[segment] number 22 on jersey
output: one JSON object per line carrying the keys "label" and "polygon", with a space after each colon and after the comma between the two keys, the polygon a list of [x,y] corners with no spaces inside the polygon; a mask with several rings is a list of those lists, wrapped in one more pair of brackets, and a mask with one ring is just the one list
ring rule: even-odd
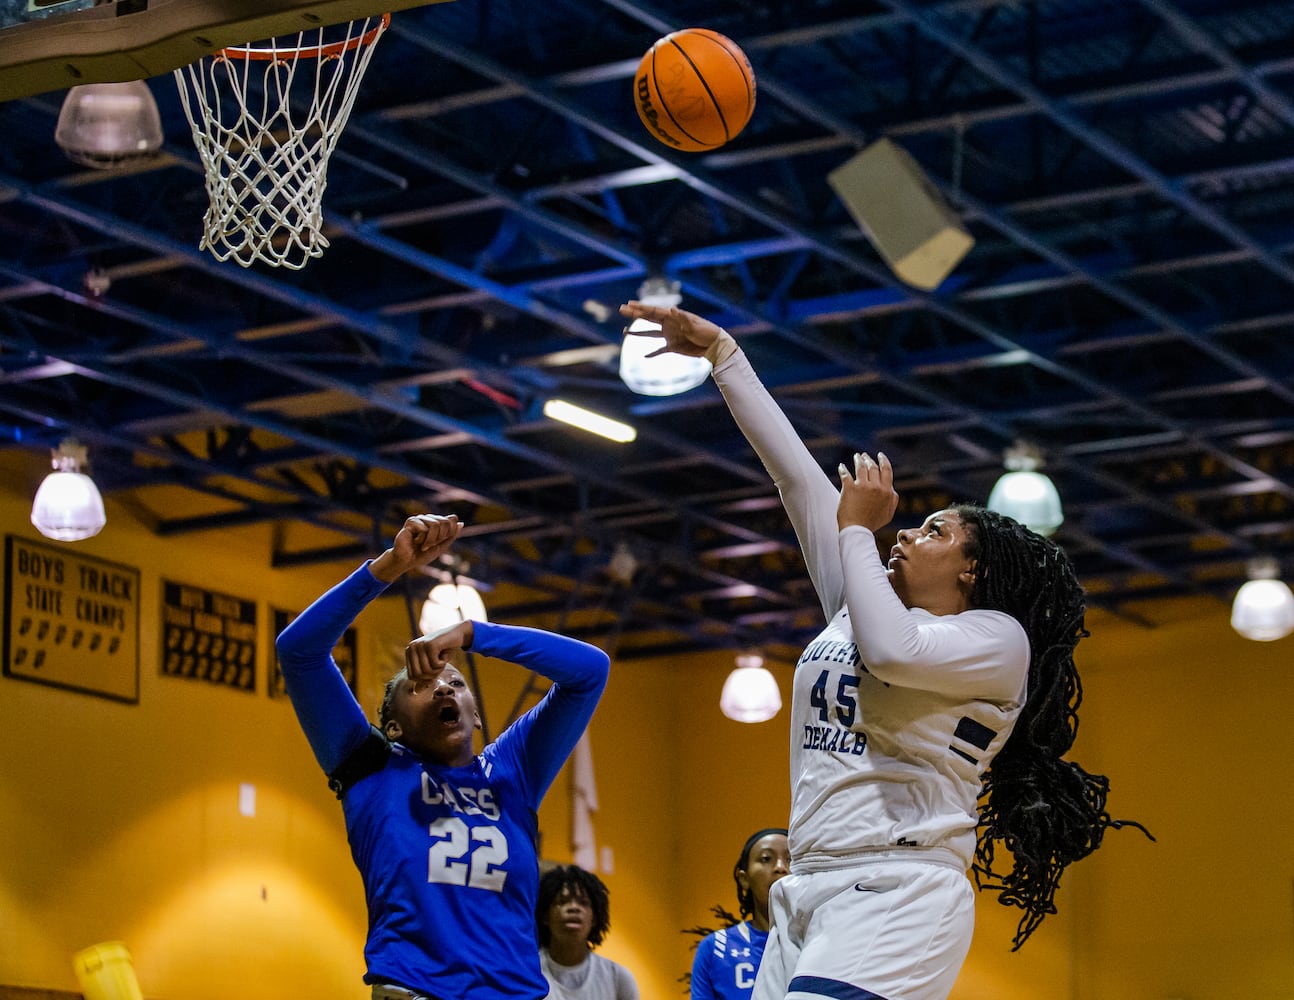
{"label": "number 22 on jersey", "polygon": [[429,851],[428,882],[460,886],[501,892],[508,873],[500,867],[507,861],[509,852],[506,837],[498,827],[491,825],[470,827],[462,818],[453,816],[439,818],[429,825],[429,834],[435,840]]}

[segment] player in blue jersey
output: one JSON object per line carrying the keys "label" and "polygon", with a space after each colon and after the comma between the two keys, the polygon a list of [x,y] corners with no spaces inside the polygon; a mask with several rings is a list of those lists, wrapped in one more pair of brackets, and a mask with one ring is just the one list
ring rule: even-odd
{"label": "player in blue jersey", "polygon": [[[1064,758],[1074,739],[1082,688],[1072,653],[1086,632],[1084,592],[1063,549],[1011,519],[974,504],[934,512],[917,528],[903,529],[884,560],[875,537],[898,509],[893,470],[886,456],[855,455],[852,470],[840,464],[838,486],[825,474],[731,336],[710,321],[682,310],[630,302],[620,308],[622,316],[661,324],[667,351],[706,357],[729,410],[780,491],[827,624],[797,661],[791,701],[791,871],[770,893],[771,928],[752,1000],[810,1000],[847,997],[871,1000],[945,1000],[971,945],[975,893],[968,876],[1023,912],[1015,940],[1017,948],[1055,907],[1054,896],[1065,867],[1099,847],[1105,830],[1123,825],[1105,810],[1109,781]],[[994,856],[997,844],[1009,847],[1009,868]]]}
{"label": "player in blue jersey", "polygon": [[751,835],[744,843],[733,871],[739,905],[740,919],[731,925],[709,933],[698,945],[690,976],[690,1000],[746,1000],[750,998],[769,932],[769,892],[773,884],[790,871],[790,859],[786,828],[765,828]]}
{"label": "player in blue jersey", "polygon": [[[290,698],[316,757],[341,800],[352,854],[363,880],[369,915],[365,978],[376,998],[427,998],[431,1000],[541,1000],[549,991],[539,963],[534,916],[538,877],[536,808],[589,722],[608,678],[607,654],[584,642],[534,629],[467,621],[408,643],[405,667],[388,683],[377,728],[369,723],[330,656],[332,648],[361,610],[405,573],[429,564],[448,549],[463,527],[454,516],[421,515],[407,519],[390,547],[319,598],[279,636],[276,647]],[[466,649],[521,665],[553,681],[544,698],[479,753],[474,752],[474,732],[480,725],[474,695],[449,656]]]}

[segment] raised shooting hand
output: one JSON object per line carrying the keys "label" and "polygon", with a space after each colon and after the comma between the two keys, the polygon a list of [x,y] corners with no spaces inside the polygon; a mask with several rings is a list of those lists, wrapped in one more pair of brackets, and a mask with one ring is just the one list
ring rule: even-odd
{"label": "raised shooting hand", "polygon": [[854,470],[852,474],[842,462],[838,470],[841,481],[841,494],[837,514],[838,529],[860,524],[875,532],[882,528],[892,520],[897,509],[898,495],[893,486],[893,468],[887,456],[880,452],[874,461],[867,453],[856,453],[854,457]]}

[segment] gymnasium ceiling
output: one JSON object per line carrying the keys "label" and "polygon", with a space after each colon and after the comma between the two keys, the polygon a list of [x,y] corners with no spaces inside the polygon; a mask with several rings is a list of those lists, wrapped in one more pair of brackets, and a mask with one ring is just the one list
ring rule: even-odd
{"label": "gymnasium ceiling", "polygon": [[[95,171],[69,163],[52,140],[61,91],[0,103],[0,449],[30,456],[33,484],[62,437],[81,439],[112,512],[128,511],[177,552],[191,533],[272,524],[274,566],[357,560],[390,536],[408,512],[457,512],[468,524],[459,570],[489,587],[492,618],[566,628],[629,657],[758,646],[787,657],[819,628],[820,616],[777,496],[709,383],[678,398],[636,396],[617,378],[618,304],[658,273],[679,281],[685,306],[715,318],[737,337],[826,470],[857,450],[886,450],[898,468],[902,526],[955,499],[984,499],[1017,438],[1037,443],[1064,499],[1067,520],[1056,536],[1074,559],[1095,606],[1152,625],[1161,599],[1190,594],[1228,602],[1254,555],[1294,556],[1294,3],[1247,0],[1075,0],[1027,2],[880,0],[460,0],[398,13],[378,47],[333,160],[324,204],[330,248],[300,272],[216,262],[197,247],[208,196],[171,75],[151,79],[167,137],[161,157],[128,169]],[[759,89],[755,116],[740,138],[712,154],[676,154],[647,135],[631,104],[631,74],[655,38],[687,25],[709,27],[736,39],[754,63]],[[908,150],[959,213],[977,244],[935,293],[896,280],[826,182],[828,172],[883,135]],[[542,417],[541,403],[557,395],[635,424],[636,442],[616,446]]]}

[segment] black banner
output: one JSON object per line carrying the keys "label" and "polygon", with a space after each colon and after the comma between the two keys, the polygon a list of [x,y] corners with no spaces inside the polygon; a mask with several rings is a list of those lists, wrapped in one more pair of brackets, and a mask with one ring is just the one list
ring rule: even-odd
{"label": "black banner", "polygon": [[257,615],[255,602],[166,580],[162,582],[160,671],[162,675],[201,681],[241,691],[254,692],[256,687],[257,665]]}

